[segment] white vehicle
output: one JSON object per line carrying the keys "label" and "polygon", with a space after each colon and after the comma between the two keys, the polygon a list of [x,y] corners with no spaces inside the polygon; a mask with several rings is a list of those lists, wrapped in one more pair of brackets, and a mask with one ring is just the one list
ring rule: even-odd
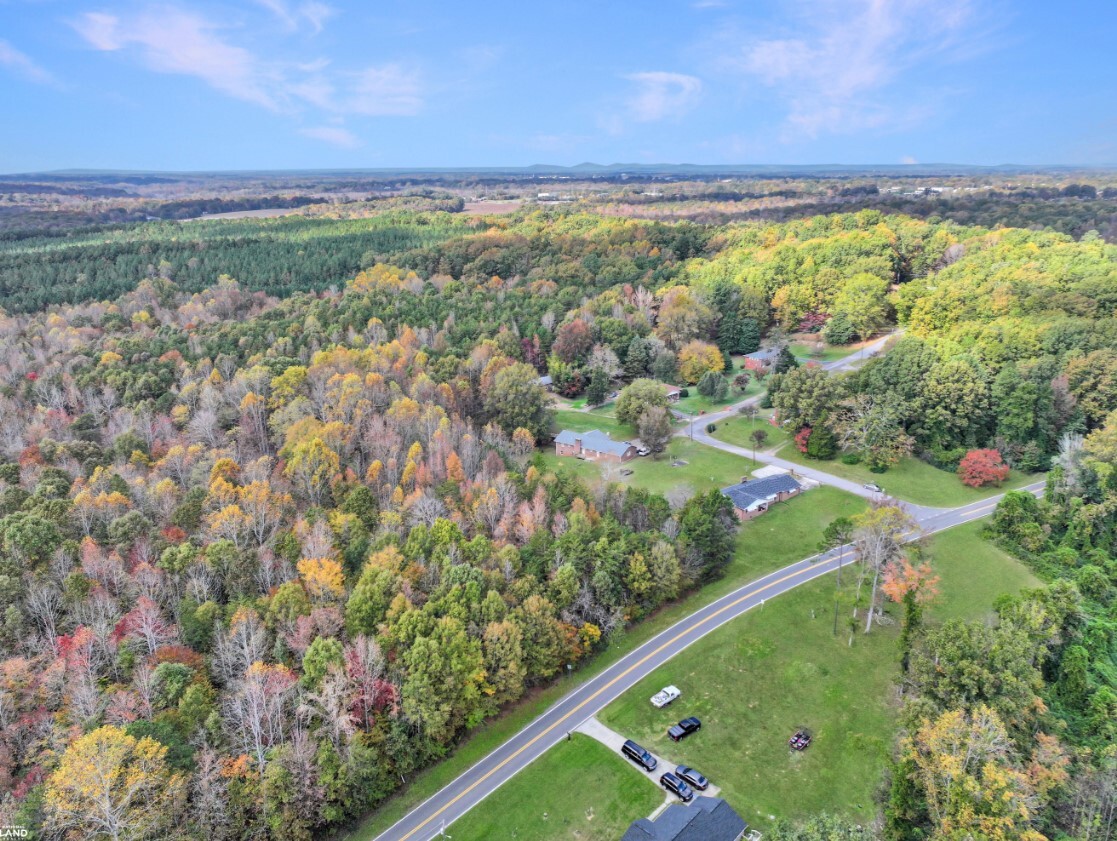
{"label": "white vehicle", "polygon": [[651,698],[651,702],[656,708],[661,708],[666,706],[678,698],[681,693],[677,687],[670,685],[665,688]]}

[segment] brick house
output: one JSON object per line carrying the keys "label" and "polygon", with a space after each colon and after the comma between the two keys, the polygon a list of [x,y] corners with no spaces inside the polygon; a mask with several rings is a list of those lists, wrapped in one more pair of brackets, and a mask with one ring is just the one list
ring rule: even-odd
{"label": "brick house", "polygon": [[563,429],[555,439],[556,455],[579,457],[594,461],[609,461],[619,463],[626,462],[637,456],[637,447],[629,442],[618,442],[611,439],[608,435],[597,430],[581,433]]}
{"label": "brick house", "polygon": [[680,399],[681,393],[681,389],[680,387],[668,384],[661,384],[670,403],[671,402],[676,402]]}
{"label": "brick house", "polygon": [[771,504],[783,501],[799,494],[804,489],[799,481],[789,474],[779,474],[758,479],[747,481],[722,489],[721,493],[731,500],[738,518],[743,521],[749,520],[766,511]]}

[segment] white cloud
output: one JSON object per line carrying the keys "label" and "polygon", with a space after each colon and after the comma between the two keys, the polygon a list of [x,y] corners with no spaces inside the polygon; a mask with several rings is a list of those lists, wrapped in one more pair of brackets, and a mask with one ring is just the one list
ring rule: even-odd
{"label": "white cloud", "polygon": [[[282,113],[296,113],[316,109],[335,119],[347,116],[407,116],[419,113],[425,101],[418,71],[393,63],[348,70],[335,68],[329,60],[320,58],[299,62],[269,60],[232,41],[230,30],[197,13],[167,6],[151,6],[129,17],[99,12],[85,13],[73,23],[74,28],[96,50],[127,53],[155,72],[193,76],[226,95]],[[319,29],[333,9],[320,2],[305,2],[294,7],[281,0],[257,0],[260,4],[294,27],[304,21]],[[346,141],[342,133],[330,129],[332,142]]]}
{"label": "white cloud", "polygon": [[167,7],[149,9],[128,20],[105,13],[85,13],[74,23],[74,27],[94,49],[105,51],[137,50],[143,64],[158,72],[196,76],[223,93],[274,110],[280,110],[281,104],[272,88],[275,82],[264,65],[249,50],[227,43],[217,34],[215,25],[197,14]]}
{"label": "white cloud", "polygon": [[322,126],[300,129],[302,135],[329,143],[342,148],[353,149],[362,145],[360,140],[351,132],[343,127]]}
{"label": "white cloud", "polygon": [[421,110],[424,103],[418,73],[397,64],[365,68],[361,71],[336,73],[330,76],[318,71],[290,87],[291,93],[325,111],[340,115],[371,116],[413,116]]}
{"label": "white cloud", "polygon": [[696,77],[678,73],[659,71],[631,73],[624,78],[636,83],[638,89],[627,102],[628,111],[632,118],[641,122],[652,122],[684,113],[695,105],[702,91],[702,82]]}
{"label": "white cloud", "polygon": [[336,14],[336,10],[324,3],[314,0],[293,6],[281,0],[256,0],[257,4],[271,11],[283,24],[286,29],[293,31],[299,29],[304,21],[316,34],[323,29],[326,20]]}
{"label": "white cloud", "polygon": [[930,113],[928,107],[907,105],[897,108],[889,103],[890,86],[900,75],[937,57],[944,58],[972,44],[980,33],[979,19],[966,0],[802,0],[796,6],[800,17],[791,28],[792,37],[744,38],[745,45],[733,48],[727,64],[749,82],[757,82],[778,92],[787,104],[787,126],[807,136],[886,127],[894,120],[905,125]]}
{"label": "white cloud", "polygon": [[354,80],[347,99],[343,102],[343,109],[353,113],[373,116],[386,115],[414,115],[422,108],[422,102],[418,80],[415,74],[396,64],[390,64],[377,67],[370,67],[359,73]]}
{"label": "white cloud", "polygon": [[0,39],[0,66],[9,69],[28,80],[39,84],[50,85],[58,85],[55,79],[51,74],[36,63],[28,56],[17,49],[5,40]]}

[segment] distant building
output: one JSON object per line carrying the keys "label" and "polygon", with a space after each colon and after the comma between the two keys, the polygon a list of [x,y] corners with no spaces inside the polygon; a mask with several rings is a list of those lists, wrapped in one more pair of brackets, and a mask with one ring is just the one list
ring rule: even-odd
{"label": "distant building", "polygon": [[551,375],[543,375],[537,378],[537,384],[549,391],[552,390],[553,382]]}
{"label": "distant building", "polygon": [[631,442],[618,442],[613,440],[606,434],[598,430],[581,433],[563,429],[555,439],[556,455],[580,457],[594,461],[626,462],[637,456],[637,447]]}
{"label": "distant building", "polygon": [[669,806],[653,820],[645,818],[633,822],[622,837],[620,841],[739,841],[746,836],[747,824],[722,798],[698,796],[688,805],[674,803]]}
{"label": "distant building", "polygon": [[681,388],[676,386],[663,383],[665,384],[661,384],[669,401],[672,402],[676,402],[680,399],[681,393]]}
{"label": "distant building", "polygon": [[783,501],[799,494],[803,489],[802,483],[787,473],[746,481],[722,489],[721,493],[733,503],[737,517],[741,520],[749,520],[766,511],[770,504]]}

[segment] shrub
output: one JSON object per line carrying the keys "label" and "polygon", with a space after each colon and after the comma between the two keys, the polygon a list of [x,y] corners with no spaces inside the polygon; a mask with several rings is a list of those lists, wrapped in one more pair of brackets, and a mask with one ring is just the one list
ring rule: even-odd
{"label": "shrub", "polygon": [[811,437],[812,431],[810,427],[804,427],[798,431],[794,437],[794,443],[799,452],[805,454],[808,452],[809,442]]}
{"label": "shrub", "polygon": [[706,433],[712,433],[716,431],[716,424],[711,423],[706,425]]}
{"label": "shrub", "polygon": [[841,456],[840,460],[843,464],[850,465],[858,465],[862,460],[861,455],[856,452],[848,452]]}

